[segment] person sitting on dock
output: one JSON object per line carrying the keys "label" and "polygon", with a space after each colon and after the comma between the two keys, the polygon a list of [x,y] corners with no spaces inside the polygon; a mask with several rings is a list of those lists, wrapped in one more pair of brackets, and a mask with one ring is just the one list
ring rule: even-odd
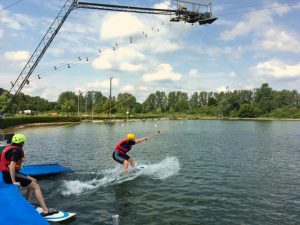
{"label": "person sitting on dock", "polygon": [[27,139],[25,135],[21,134],[15,134],[12,138],[12,144],[6,147],[1,154],[0,165],[0,169],[2,172],[3,179],[5,183],[17,185],[18,186],[27,187],[26,200],[30,200],[33,194],[34,193],[38,202],[43,210],[41,214],[42,216],[46,216],[54,214],[59,212],[57,210],[52,208],[48,208],[45,203],[40,187],[36,179],[27,175],[23,174],[19,171],[21,168],[22,161],[24,160],[24,156],[23,145]]}
{"label": "person sitting on dock", "polygon": [[113,159],[118,162],[118,163],[123,164],[125,174],[127,175],[128,171],[128,167],[130,163],[131,167],[135,169],[135,166],[134,159],[130,157],[130,156],[126,154],[131,150],[132,146],[133,145],[141,143],[143,141],[148,139],[148,137],[145,137],[135,140],[135,134],[129,133],[126,138],[122,139],[115,147],[115,149],[112,155]]}

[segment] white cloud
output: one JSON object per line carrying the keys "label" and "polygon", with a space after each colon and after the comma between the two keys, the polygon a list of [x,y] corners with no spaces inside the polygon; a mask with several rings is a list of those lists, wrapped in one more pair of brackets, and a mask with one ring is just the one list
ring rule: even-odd
{"label": "white cloud", "polygon": [[21,30],[22,28],[22,27],[19,21],[16,20],[12,18],[5,16],[0,20],[1,23],[5,24],[10,28],[16,30]]}
{"label": "white cloud", "polygon": [[177,81],[181,79],[181,75],[180,73],[176,73],[174,72],[172,67],[168,64],[161,64],[156,67],[156,69],[151,73],[147,73],[143,76],[143,80],[147,82],[162,81]]}
{"label": "white cloud", "polygon": [[[100,39],[108,40],[112,39],[121,43],[121,45],[125,43],[128,44],[132,37],[133,46],[138,50],[144,52],[151,52],[158,53],[175,51],[181,47],[173,40],[178,39],[178,33],[183,33],[183,28],[177,25],[169,26],[168,17],[164,16],[151,16],[146,17],[140,15],[124,13],[118,13],[116,14],[110,14],[104,18],[104,21],[101,26]],[[157,24],[154,26],[148,25],[150,24]]]}
{"label": "white cloud", "polygon": [[1,28],[0,30],[0,38],[2,38],[4,33],[4,32]]}
{"label": "white cloud", "polygon": [[259,30],[263,30],[266,24],[270,24],[273,21],[271,16],[269,12],[263,11],[257,11],[251,13],[246,16],[245,20],[240,21],[234,26],[233,26],[231,30],[227,30],[221,33],[220,38],[222,40],[228,41],[229,40],[233,40],[237,38],[238,37],[246,35],[254,30],[256,31]]}
{"label": "white cloud", "polygon": [[189,71],[188,75],[191,77],[199,77],[199,71],[197,69],[193,69]]}
{"label": "white cloud", "polygon": [[225,85],[221,86],[215,89],[217,92],[225,92],[230,91],[229,87],[227,86],[223,86]]}
{"label": "white cloud", "polygon": [[19,31],[22,30],[26,29],[27,27],[31,27],[31,28],[36,26],[38,22],[33,18],[24,14],[16,13],[10,13],[9,11],[5,11],[5,10],[1,12],[0,19],[0,23],[1,23],[7,26],[8,28]]}
{"label": "white cloud", "polygon": [[237,77],[237,73],[233,71],[231,72],[230,72],[228,76],[232,78]]}
{"label": "white cloud", "polygon": [[120,66],[120,70],[125,71],[133,72],[137,71],[141,71],[143,70],[143,66],[141,65],[137,65],[130,63],[121,63]]}
{"label": "white cloud", "polygon": [[[245,47],[241,46],[229,47],[201,46],[202,47],[192,47],[191,50],[194,51],[196,50],[198,54],[202,54],[206,56],[208,55],[210,59],[219,60],[221,58],[223,62],[229,63],[229,61],[233,60],[237,60],[241,58],[243,54],[247,49]],[[207,44],[211,45],[210,43]]]}
{"label": "white cloud", "polygon": [[148,89],[148,87],[146,86],[142,86],[144,85],[140,86],[137,88],[141,91],[147,91]]}
{"label": "white cloud", "polygon": [[130,35],[138,33],[145,28],[145,25],[135,16],[129,13],[121,12],[123,13],[112,14],[108,15],[104,20],[105,20],[102,25],[101,30],[100,38],[107,39],[112,39],[116,38],[129,37]]}
{"label": "white cloud", "polygon": [[264,62],[258,63],[254,69],[254,72],[257,76],[270,77],[277,79],[292,78],[300,78],[300,62],[296,64],[288,64],[280,60],[271,60]]}
{"label": "white cloud", "polygon": [[113,69],[123,71],[130,71],[128,72],[137,71],[141,71],[144,69],[141,65],[146,57],[141,53],[132,48],[128,47],[122,47],[114,51],[110,49],[106,49],[102,52],[100,56],[93,60],[92,64],[93,68],[98,69],[104,69],[108,70]]}
{"label": "white cloud", "polygon": [[163,37],[163,35],[158,35],[160,36],[152,36],[150,40],[142,42],[140,42],[136,44],[137,48],[143,51],[147,51],[157,53],[172,52],[176,50],[180,49],[180,47],[177,43],[173,42],[167,38]]}
{"label": "white cloud", "polygon": [[154,4],[153,7],[153,8],[164,9],[171,9],[172,5],[171,1],[167,0],[166,1]]}
{"label": "white cloud", "polygon": [[269,50],[276,51],[286,51],[290,52],[299,53],[300,51],[300,43],[299,39],[300,38],[295,35],[294,36],[286,31],[278,29],[279,28],[271,28],[266,31],[264,35],[264,39],[261,43],[262,48]]}
{"label": "white cloud", "polygon": [[64,50],[63,48],[50,48],[47,52],[47,53],[57,57],[63,55],[65,51]]}
{"label": "white cloud", "polygon": [[123,92],[130,93],[134,93],[135,89],[134,86],[130,85],[126,85],[122,87],[121,90]]}
{"label": "white cloud", "polygon": [[[87,89],[89,90],[102,89],[100,88],[109,89],[110,87],[110,80],[98,80],[91,82],[87,84]],[[113,80],[112,78],[112,86],[114,87],[118,87],[119,85],[119,80],[118,78],[114,78]]]}
{"label": "white cloud", "polygon": [[32,96],[35,96],[36,95],[36,91],[42,86],[41,83],[38,82],[33,80],[34,81],[30,81],[29,84],[26,84],[23,89],[22,92],[23,92]]}
{"label": "white cloud", "polygon": [[253,32],[255,33],[259,33],[264,32],[264,30],[270,27],[274,22],[272,16],[275,14],[281,16],[287,13],[292,7],[293,6],[288,6],[288,4],[284,4],[274,3],[272,4],[268,4],[268,7],[272,8],[272,10],[260,10],[245,14],[248,15],[242,20],[236,23],[235,26],[230,26],[231,29],[225,31],[220,34],[220,39],[225,41],[237,39],[235,38],[243,36]]}
{"label": "white cloud", "polygon": [[5,52],[4,55],[6,59],[14,61],[21,61],[25,60],[29,58],[29,52],[25,51],[12,51],[8,52]]}
{"label": "white cloud", "polygon": [[251,90],[255,89],[255,86],[251,84],[249,84],[244,86],[243,85],[242,90]]}
{"label": "white cloud", "polygon": [[16,75],[10,71],[8,72],[1,69],[0,72],[0,78],[1,84],[1,88],[3,88],[7,90],[9,90],[11,87],[11,83],[15,77]]}

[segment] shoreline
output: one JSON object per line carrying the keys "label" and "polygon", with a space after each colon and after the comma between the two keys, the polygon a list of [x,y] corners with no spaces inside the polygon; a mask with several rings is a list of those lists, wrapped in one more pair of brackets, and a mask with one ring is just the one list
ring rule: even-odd
{"label": "shoreline", "polygon": [[79,122],[61,122],[39,123],[34,123],[21,125],[10,127],[4,129],[0,129],[0,134],[3,133],[12,133],[14,130],[28,128],[32,127],[51,126],[68,126],[77,125],[81,123],[82,122],[103,123],[107,123],[128,122],[149,121],[175,120],[210,120],[231,121],[292,121],[300,121],[300,117],[299,119],[285,118],[228,118],[206,117],[183,117],[171,118],[163,117],[161,118],[147,118],[125,119],[114,119],[108,120],[108,119],[86,120],[82,120]]}
{"label": "shoreline", "polygon": [[11,127],[6,128],[4,129],[0,129],[0,135],[3,134],[14,133],[14,130],[19,130],[32,127],[38,127],[45,126],[43,127],[50,126],[69,126],[73,125],[80,124],[80,122],[51,122],[49,123],[35,123],[19,125]]}

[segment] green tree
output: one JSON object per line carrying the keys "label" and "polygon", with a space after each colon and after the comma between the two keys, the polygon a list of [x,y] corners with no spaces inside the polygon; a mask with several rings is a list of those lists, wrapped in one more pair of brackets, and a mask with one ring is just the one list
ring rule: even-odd
{"label": "green tree", "polygon": [[184,92],[178,91],[176,92],[170,92],[168,96],[168,103],[167,108],[168,110],[172,108],[176,111],[174,112],[184,112],[188,110],[189,108],[189,103],[188,94]]}
{"label": "green tree", "polygon": [[241,91],[237,91],[239,92],[240,104],[252,104],[253,102],[253,92],[250,90],[239,90]]}
{"label": "green tree", "polygon": [[175,109],[175,105],[177,101],[176,94],[176,92],[169,92],[168,97],[168,99],[167,110],[170,111],[171,107],[173,111]]}
{"label": "green tree", "polygon": [[177,100],[175,106],[175,111],[180,112],[186,112],[189,108],[189,101],[188,94],[184,92],[178,91],[177,94]]}
{"label": "green tree", "polygon": [[151,93],[153,94],[150,94],[144,102],[143,105],[144,112],[145,112],[148,113],[146,112],[156,111],[156,98],[155,94]]}
{"label": "green tree", "polygon": [[156,111],[165,112],[167,110],[167,106],[168,100],[166,95],[165,92],[156,91],[155,96],[155,109]]}
{"label": "green tree", "polygon": [[77,112],[76,102],[77,104],[78,102],[78,98],[75,93],[75,92],[70,91],[66,91],[61,93],[58,98],[58,104],[60,108],[61,111],[66,112]]}
{"label": "green tree", "polygon": [[272,90],[267,83],[265,83],[261,85],[261,87],[256,89],[254,99],[255,103],[261,112],[262,114],[266,114],[272,111],[273,107],[272,102],[273,99]]}
{"label": "green tree", "polygon": [[212,106],[216,106],[217,104],[217,100],[213,97],[209,97],[208,99],[207,106],[212,107]]}
{"label": "green tree", "polygon": [[207,106],[208,102],[208,93],[204,91],[202,92],[200,92],[199,95],[199,103],[200,107],[202,107]]}
{"label": "green tree", "polygon": [[135,112],[135,108],[134,107],[136,104],[136,99],[132,94],[128,93],[121,93],[123,94],[118,94],[117,101],[117,105],[118,105],[117,109],[118,113],[126,113],[128,110],[130,113],[134,113]]}
{"label": "green tree", "polygon": [[249,104],[242,104],[239,110],[239,117],[244,118],[252,118],[256,117],[256,113],[257,111],[253,105]]}
{"label": "green tree", "polygon": [[74,99],[70,99],[72,100],[64,100],[62,105],[61,106],[62,111],[65,112],[76,112],[76,103]]}
{"label": "green tree", "polygon": [[[86,96],[86,107],[88,112],[91,112],[93,109],[93,113],[109,113],[110,106],[109,99],[100,92],[102,91],[89,91]],[[115,105],[115,102],[111,101],[111,106]],[[115,110],[112,110],[112,114],[113,112]]]}
{"label": "green tree", "polygon": [[189,103],[189,105],[191,109],[197,109],[201,107],[200,105],[199,94],[198,92],[194,92],[190,98]]}
{"label": "green tree", "polygon": [[7,91],[3,91],[1,95],[0,96],[0,112],[1,112],[7,107],[9,99],[9,95]]}
{"label": "green tree", "polygon": [[281,90],[283,91],[273,91],[273,100],[274,108],[291,107],[295,106],[294,102],[294,93],[290,91],[286,90]]}

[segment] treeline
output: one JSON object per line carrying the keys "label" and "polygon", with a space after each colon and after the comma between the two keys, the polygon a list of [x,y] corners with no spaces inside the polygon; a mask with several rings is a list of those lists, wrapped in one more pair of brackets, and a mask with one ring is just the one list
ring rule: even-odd
{"label": "treeline", "polygon": [[[115,96],[110,99],[102,94],[100,91],[91,91],[84,95],[69,91],[64,92],[59,95],[57,102],[50,102],[39,97],[31,97],[20,93],[11,109],[11,113],[16,113],[22,110],[34,110],[40,113],[54,111],[59,113],[74,114],[80,113],[80,115],[87,114],[108,114],[110,111],[112,115],[125,114],[133,115],[137,114],[154,113],[163,115],[181,113],[202,116],[231,117],[246,118],[264,117],[287,118],[300,118],[300,96],[297,90],[291,91],[287,90],[275,91],[266,82],[259,87],[253,90],[239,90],[224,92],[207,92],[203,91],[194,93],[189,97],[187,93],[180,91],[175,91],[167,93],[160,91],[150,94],[143,103],[137,102],[136,97],[128,93],[121,93]],[[5,106],[8,94],[0,90],[0,109]]]}

